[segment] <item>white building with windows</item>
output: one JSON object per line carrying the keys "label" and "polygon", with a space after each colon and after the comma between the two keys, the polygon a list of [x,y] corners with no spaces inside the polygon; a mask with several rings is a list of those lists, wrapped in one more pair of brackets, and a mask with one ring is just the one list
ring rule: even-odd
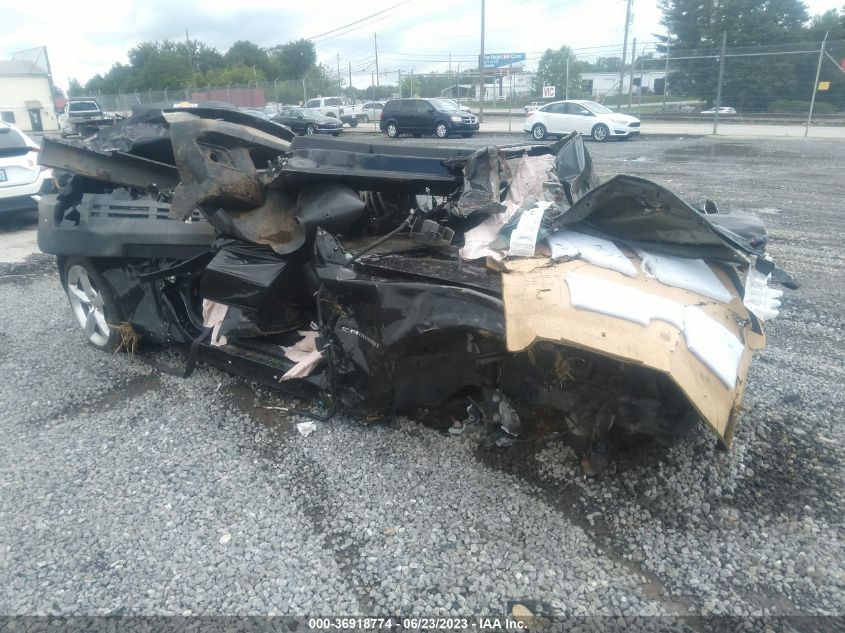
{"label": "white building with windows", "polygon": [[[580,75],[583,90],[595,98],[599,98],[619,93],[620,72],[585,72]],[[666,71],[646,70],[641,74],[636,68],[633,77],[633,94],[638,95],[641,86],[644,94],[663,94],[665,83]],[[624,75],[621,93],[628,95],[631,76],[627,70]]]}
{"label": "white building with windows", "polygon": [[58,131],[58,122],[54,107],[49,76],[47,70],[32,62],[21,60],[0,60],[0,119],[17,127],[25,132]]}

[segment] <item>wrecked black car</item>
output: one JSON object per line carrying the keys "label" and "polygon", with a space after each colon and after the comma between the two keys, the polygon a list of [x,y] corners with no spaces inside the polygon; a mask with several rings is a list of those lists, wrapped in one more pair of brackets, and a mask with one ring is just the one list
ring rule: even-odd
{"label": "wrecked black car", "polygon": [[45,138],[39,160],[61,175],[61,193],[41,200],[38,239],[42,251],[54,254],[73,312],[90,344],[107,351],[135,348],[137,342],[174,347],[186,354],[186,374],[199,360],[296,395],[328,402],[327,417],[339,408],[371,418],[427,407],[450,411],[456,430],[477,429],[488,444],[508,445],[538,418],[595,446],[615,434],[645,436],[669,445],[701,420],[727,445],[731,444],[752,352],[765,343],[762,322],[776,315],[779,295],[767,282],[795,283],[765,255],[766,231],[754,217],[719,213],[712,201],[697,210],[655,182],[623,175],[598,184],[587,149],[576,133],[552,145],[515,145],[478,149],[384,145],[295,136],[287,128],[234,111],[198,107],[151,110],[129,118],[83,143]]}

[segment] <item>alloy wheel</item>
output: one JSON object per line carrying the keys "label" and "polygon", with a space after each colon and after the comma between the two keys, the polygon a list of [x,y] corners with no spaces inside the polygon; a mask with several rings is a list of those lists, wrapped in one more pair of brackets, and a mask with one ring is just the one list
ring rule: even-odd
{"label": "alloy wheel", "polygon": [[107,323],[102,295],[92,282],[91,278],[85,268],[79,265],[73,265],[67,272],[67,290],[70,303],[77,320],[90,342],[99,347],[103,347],[108,343],[110,335],[110,327]]}

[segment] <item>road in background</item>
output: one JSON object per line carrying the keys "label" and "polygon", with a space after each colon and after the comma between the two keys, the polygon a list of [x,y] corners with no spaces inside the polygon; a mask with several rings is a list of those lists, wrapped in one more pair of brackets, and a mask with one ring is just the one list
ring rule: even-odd
{"label": "road in background", "polygon": [[[720,120],[717,136],[755,138],[785,137],[804,138],[805,126],[796,124],[736,123]],[[646,120],[642,122],[641,134],[645,136],[654,135],[695,136],[712,136],[713,122],[653,122]],[[845,126],[810,126],[809,138],[826,139],[845,139]],[[480,131],[488,133],[508,133],[508,120],[506,116],[488,117],[480,125]],[[344,128],[344,133],[353,134],[378,132],[378,123],[360,123],[357,128]],[[511,132],[528,135],[521,130],[526,116],[521,113],[513,115],[511,122]]]}

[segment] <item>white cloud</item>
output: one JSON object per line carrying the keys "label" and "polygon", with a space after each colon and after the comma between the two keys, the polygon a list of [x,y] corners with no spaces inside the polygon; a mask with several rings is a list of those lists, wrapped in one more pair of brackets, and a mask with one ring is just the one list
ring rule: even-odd
{"label": "white cloud", "polygon": [[[366,3],[352,3],[347,0],[321,0],[317,3],[270,0],[128,0],[74,0],[72,10],[44,11],[43,4],[2,1],[4,32],[0,57],[9,58],[14,51],[47,45],[56,84],[66,87],[69,76],[85,81],[96,73],[104,73],[116,62],[126,62],[129,48],[146,39],[184,38],[185,32],[224,51],[236,39],[249,39],[265,47],[329,31],[396,4],[399,0],[378,0]],[[336,36],[317,40],[319,60],[334,70],[339,55],[342,75],[346,76],[351,62],[355,86],[368,85],[374,68],[373,31],[378,33],[381,71],[423,72],[447,69],[450,51],[453,69],[476,66],[480,43],[480,0],[414,0]],[[579,57],[591,59],[599,55],[620,55],[626,0],[487,0],[485,52],[527,52],[531,67],[542,50],[567,44],[575,49]],[[659,9],[653,1],[637,0],[634,4],[634,21],[631,33],[640,43],[653,42],[655,33],[662,33]],[[811,0],[808,4],[812,14],[838,7],[843,0]]]}

